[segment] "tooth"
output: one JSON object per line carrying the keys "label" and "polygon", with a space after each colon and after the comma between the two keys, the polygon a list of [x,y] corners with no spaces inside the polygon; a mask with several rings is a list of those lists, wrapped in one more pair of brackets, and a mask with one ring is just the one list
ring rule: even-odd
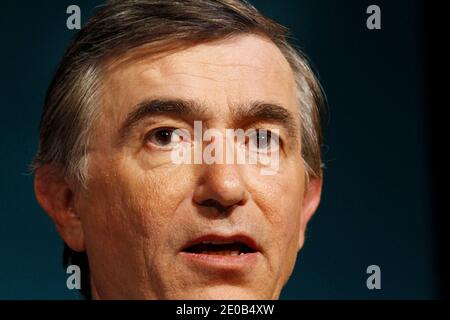
{"label": "tooth", "polygon": [[231,256],[235,256],[241,255],[245,254],[237,250],[229,250],[215,251],[211,251],[203,250],[199,252],[196,253],[201,254],[216,255]]}

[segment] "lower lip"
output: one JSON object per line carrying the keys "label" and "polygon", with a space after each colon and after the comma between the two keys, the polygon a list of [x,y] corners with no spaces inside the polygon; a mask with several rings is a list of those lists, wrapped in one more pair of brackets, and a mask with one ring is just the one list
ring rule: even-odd
{"label": "lower lip", "polygon": [[219,270],[230,271],[251,271],[257,263],[259,259],[260,252],[248,253],[241,255],[237,255],[233,256],[229,255],[221,255],[205,254],[197,253],[179,252],[180,256],[188,262],[199,267]]}

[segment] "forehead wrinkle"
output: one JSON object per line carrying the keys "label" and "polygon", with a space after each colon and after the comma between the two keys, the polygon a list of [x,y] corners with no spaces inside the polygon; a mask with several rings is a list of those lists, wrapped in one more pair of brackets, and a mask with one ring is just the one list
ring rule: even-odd
{"label": "forehead wrinkle", "polygon": [[[209,77],[206,75],[199,75],[198,65],[205,66],[210,66],[203,69],[201,69],[200,73],[209,74],[211,73],[215,75],[222,73],[220,69],[225,69],[232,70],[232,74],[240,76],[247,73],[253,74],[255,72],[257,72],[267,76],[267,73],[276,74],[280,77],[283,71],[291,71],[285,69],[274,66],[269,63],[260,64],[240,63],[216,63],[205,61],[196,61],[194,62],[178,62],[179,66],[186,66],[188,69],[188,71],[178,72],[180,71],[170,71],[171,67],[177,70],[177,63],[172,65],[168,69],[170,70],[159,70],[161,75],[166,72],[165,76],[176,75],[180,75],[195,76],[203,78],[210,80],[216,81],[221,79],[221,77]],[[192,69],[188,68],[192,66]],[[240,78],[237,77],[236,80]]]}
{"label": "forehead wrinkle", "polygon": [[208,80],[219,82],[221,80],[219,79],[218,79],[202,75],[190,73],[191,72],[172,72],[170,73],[169,73],[165,76],[175,76],[179,75],[191,77],[195,77]]}
{"label": "forehead wrinkle", "polygon": [[[266,38],[266,37],[255,34],[241,34],[230,38],[201,44],[169,54],[161,58],[161,61],[165,61],[169,66],[180,62],[180,56],[187,63],[226,67],[245,67],[259,69],[263,69],[270,65],[276,70],[281,69],[285,71],[291,70],[290,64],[284,55],[272,40]],[[211,61],[211,57],[215,57],[217,62]],[[239,49],[243,50],[237,53]]]}

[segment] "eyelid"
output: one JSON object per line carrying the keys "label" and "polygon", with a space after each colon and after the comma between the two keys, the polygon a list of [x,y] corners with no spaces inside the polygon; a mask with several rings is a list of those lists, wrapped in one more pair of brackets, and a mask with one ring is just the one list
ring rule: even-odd
{"label": "eyelid", "polygon": [[192,132],[190,124],[185,121],[165,116],[160,116],[156,115],[156,116],[146,119],[142,121],[139,126],[134,129],[139,136],[140,140],[152,130],[168,128],[179,129],[184,129]]}
{"label": "eyelid", "polygon": [[[268,152],[275,152],[281,149],[282,147],[282,141],[279,133],[279,129],[256,128],[255,128],[251,128],[253,129],[252,134],[252,136],[256,136],[256,139],[258,139],[258,135],[259,131],[263,131],[270,134],[270,140],[269,145]],[[272,146],[273,140],[272,140],[275,135],[277,142],[276,146]],[[259,152],[263,152],[264,148],[254,148]]]}
{"label": "eyelid", "polygon": [[144,138],[143,139],[144,145],[150,148],[163,151],[169,151],[173,149],[175,145],[171,144],[164,146],[158,145],[153,142],[150,141],[151,135],[158,131],[163,130],[170,130],[172,131],[171,135],[172,133],[178,130],[182,130],[182,132],[186,131],[186,129],[176,128],[178,127],[166,126],[160,126],[162,127],[157,127],[149,130],[144,134]]}
{"label": "eyelid", "polygon": [[257,134],[258,131],[265,131],[266,133],[270,133],[271,136],[276,136],[278,137],[278,141],[281,142],[281,135],[280,131],[282,130],[275,128],[254,128]]}

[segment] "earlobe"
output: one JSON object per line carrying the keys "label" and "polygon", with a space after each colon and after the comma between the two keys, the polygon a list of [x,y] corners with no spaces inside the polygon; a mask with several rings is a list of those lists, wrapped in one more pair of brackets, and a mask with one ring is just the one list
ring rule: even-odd
{"label": "earlobe", "polygon": [[84,251],[84,239],[81,222],[80,218],[76,211],[74,203],[74,195],[72,190],[62,174],[57,170],[48,165],[43,165],[37,169],[35,173],[34,186],[35,194],[38,202],[44,210],[54,222],[58,232],[65,242],[71,249],[79,252]]}

